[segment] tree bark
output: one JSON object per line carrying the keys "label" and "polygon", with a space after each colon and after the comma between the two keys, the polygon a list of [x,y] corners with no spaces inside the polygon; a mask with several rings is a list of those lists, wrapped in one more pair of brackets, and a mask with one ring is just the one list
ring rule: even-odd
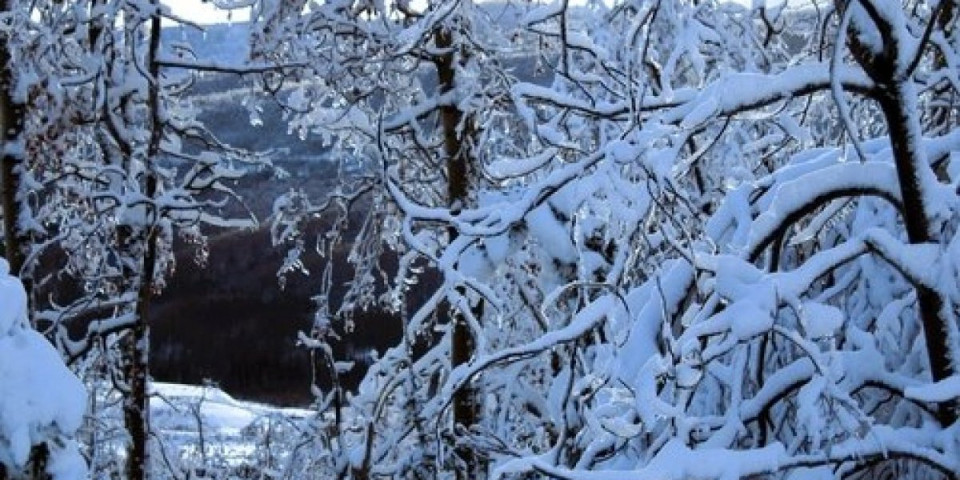
{"label": "tree bark", "polygon": [[[937,182],[936,175],[923,154],[920,142],[923,132],[916,103],[917,97],[910,69],[903,65],[899,54],[902,49],[907,48],[895,34],[896,30],[879,16],[870,16],[885,45],[878,53],[861,43],[854,31],[846,31],[849,48],[857,62],[880,88],[875,97],[881,108],[888,131],[902,199],[903,219],[909,244],[921,244],[939,241],[939,232],[933,231],[931,198],[924,190]],[[943,293],[923,285],[915,285],[920,321],[923,327],[932,379],[936,382],[956,374],[958,358],[953,358],[953,353],[959,349],[956,324],[952,312],[953,306]],[[938,404],[937,419],[945,427],[956,422],[960,408],[960,398]],[[849,0],[837,0],[836,5],[841,13],[853,3]],[[929,19],[943,30],[948,23],[942,17]],[[942,15],[952,16],[953,7],[949,6]]]}
{"label": "tree bark", "polygon": [[[466,139],[470,131],[464,124],[464,113],[454,104],[447,102],[440,107],[440,114],[447,179],[448,206],[454,211],[462,209],[468,200],[470,182],[469,177],[470,152]],[[433,59],[437,70],[439,91],[441,96],[455,90],[457,57],[452,34],[449,30],[439,28],[434,35],[435,44],[440,53]],[[451,350],[451,368],[466,364],[474,354],[475,342],[470,326],[462,313],[453,312],[452,317]],[[478,394],[472,385],[467,385],[455,394],[453,401],[453,425],[468,430],[479,422]],[[465,468],[456,472],[457,478],[466,480],[485,478],[485,467],[472,449],[462,446],[455,451]],[[452,227],[448,233],[451,241],[457,237],[457,231]],[[467,293],[462,288],[458,290],[461,295]]]}
{"label": "tree bark", "polygon": [[[929,168],[920,157],[916,137],[921,131],[916,111],[908,111],[905,107],[905,94],[909,95],[903,83],[890,83],[878,99],[887,124],[900,186],[904,211],[904,220],[909,243],[920,244],[936,241],[928,216],[929,206],[923,192],[922,168]],[[951,344],[955,339],[956,326],[951,327],[952,318],[945,313],[945,308],[951,308],[941,293],[922,285],[916,285],[917,301],[926,344],[933,381],[939,381],[958,373],[950,354],[957,346]],[[943,426],[949,426],[958,419],[958,401],[954,401],[938,404],[937,418]]]}
{"label": "tree bark", "polygon": [[[160,215],[155,204],[148,209],[142,230],[137,233],[138,241],[143,243],[143,254],[137,287],[136,320],[128,339],[126,351],[125,374],[130,390],[124,404],[125,426],[130,436],[127,464],[127,480],[142,480],[149,477],[149,383],[149,317],[157,255],[155,222]],[[158,10],[153,13],[150,21],[149,43],[147,55],[148,85],[147,106],[150,134],[146,151],[144,181],[144,195],[149,199],[155,199],[157,192],[157,182],[155,166],[162,136],[162,120],[160,112],[160,95],[158,53],[160,42],[161,26],[158,3],[152,2]]]}
{"label": "tree bark", "polygon": [[[3,211],[4,243],[4,254],[10,266],[10,272],[19,277],[26,257],[25,253],[27,245],[20,227],[22,208],[22,198],[19,194],[21,185],[20,175],[24,161],[24,155],[21,136],[23,132],[25,109],[24,104],[16,99],[14,94],[15,80],[11,65],[12,59],[8,48],[8,39],[0,36],[0,127],[3,133],[2,165],[0,165],[0,205]],[[10,11],[12,0],[1,0],[0,11],[5,12]],[[30,287],[24,282],[25,289]]]}
{"label": "tree bark", "polygon": [[[0,207],[3,217],[3,255],[8,262],[11,274],[19,277],[27,293],[28,303],[32,298],[32,283],[22,274],[29,246],[29,240],[21,228],[22,212],[25,210],[23,204],[21,173],[24,167],[25,157],[22,137],[26,112],[26,107],[23,102],[16,98],[14,91],[16,86],[8,37],[0,36],[0,132],[2,132],[0,163]],[[27,472],[30,478],[39,480],[50,478],[46,471],[46,462],[48,455],[48,448],[44,443],[32,447]],[[0,12],[11,12],[13,0],[0,0]],[[9,478],[5,468],[0,468],[0,480]]]}

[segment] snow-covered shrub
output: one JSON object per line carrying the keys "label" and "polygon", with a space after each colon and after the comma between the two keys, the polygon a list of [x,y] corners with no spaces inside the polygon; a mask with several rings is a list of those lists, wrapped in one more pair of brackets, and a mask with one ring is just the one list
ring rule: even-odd
{"label": "snow-covered shrub", "polygon": [[81,424],[86,404],[86,392],[78,378],[68,370],[54,347],[40,334],[32,329],[27,322],[27,296],[20,281],[9,274],[9,266],[5,259],[0,259],[0,393],[0,461],[14,479],[29,463],[32,448],[44,444],[49,452],[46,470],[56,480],[85,479],[87,467],[72,437]]}

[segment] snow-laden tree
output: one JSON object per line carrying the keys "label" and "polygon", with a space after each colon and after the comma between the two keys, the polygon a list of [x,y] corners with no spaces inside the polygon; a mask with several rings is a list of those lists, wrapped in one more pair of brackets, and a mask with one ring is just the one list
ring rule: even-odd
{"label": "snow-laden tree", "polygon": [[86,404],[86,394],[83,384],[64,364],[58,352],[42,335],[31,328],[27,319],[27,295],[21,282],[10,274],[9,265],[5,259],[0,258],[0,388],[4,393],[0,401],[0,478],[40,478],[46,475],[55,480],[79,480],[87,477],[87,466],[73,437],[81,424]]}
{"label": "snow-laden tree", "polygon": [[[268,167],[265,158],[223,145],[196,118],[198,111],[188,94],[197,71],[247,72],[247,66],[223,65],[212,60],[195,58],[189,45],[161,40],[161,20],[171,15],[159,1],[87,1],[13,2],[4,18],[4,34],[11,57],[14,99],[23,105],[23,129],[16,144],[22,146],[22,163],[14,204],[4,212],[5,218],[16,218],[30,237],[20,275],[33,280],[31,320],[46,330],[71,363],[97,383],[109,379],[123,397],[124,424],[129,436],[127,478],[144,478],[152,467],[149,458],[149,333],[150,301],[174,267],[173,242],[181,241],[196,248],[200,262],[207,254],[203,227],[232,228],[256,225],[230,186],[248,170]],[[95,460],[101,451],[114,458],[110,445],[88,445]],[[49,271],[51,259],[58,262],[58,272]]]}
{"label": "snow-laden tree", "polygon": [[[954,5],[863,1],[796,11],[681,3],[620,4],[606,16],[635,26],[632,50],[618,59],[608,31],[563,41],[584,59],[568,63],[576,72],[567,91],[522,85],[514,89],[535,105],[546,105],[562,123],[578,117],[595,119],[615,133],[561,166],[543,165],[544,179],[523,183],[523,199],[451,215],[437,209],[422,208],[418,218],[451,222],[463,235],[489,235],[530,217],[534,206],[558,197],[564,185],[615,200],[623,187],[586,180],[614,161],[622,179],[638,178],[647,185],[651,203],[638,239],[616,238],[620,244],[661,264],[656,270],[633,271],[636,281],[602,277],[593,296],[562,304],[569,310],[561,327],[527,344],[481,356],[452,373],[436,403],[441,407],[468,379],[512,372],[562,348],[574,350],[571,373],[556,376],[546,392],[545,425],[567,425],[572,417],[585,422],[540,446],[516,443],[512,435],[491,435],[499,457],[494,476],[509,477],[534,473],[562,478],[731,478],[787,474],[804,478],[891,475],[925,477],[958,476],[956,272],[954,246],[957,194],[951,161],[957,148],[953,107]],[[590,285],[582,279],[556,290],[541,307],[553,309],[561,291]],[[609,226],[637,211],[616,209],[600,222]],[[553,126],[546,133],[569,143],[574,137]],[[579,204],[585,222],[597,217],[594,207]],[[823,32],[806,34],[801,25],[822,25]],[[589,255],[581,255],[574,264],[590,265]],[[804,45],[821,46],[807,55]]]}
{"label": "snow-laden tree", "polygon": [[[304,2],[264,2],[255,12],[257,32],[253,39],[255,58],[303,65],[262,79],[270,101],[279,101],[289,111],[291,132],[301,135],[323,135],[331,145],[330,157],[341,164],[343,185],[327,199],[309,199],[298,191],[279,199],[274,208],[274,239],[292,245],[284,272],[301,268],[300,257],[313,239],[303,236],[312,217],[333,216],[334,230],[317,238],[316,251],[330,257],[350,225],[352,209],[367,208],[349,254],[355,275],[343,298],[331,298],[332,261],[322,273],[318,313],[312,331],[301,340],[323,357],[334,376],[345,365],[330,357],[329,342],[350,331],[353,311],[382,305],[401,314],[405,331],[403,344],[387,353],[369,377],[375,380],[349,403],[350,417],[341,419],[342,392],[318,392],[322,411],[331,406],[331,427],[318,427],[322,447],[333,451],[318,460],[332,475],[366,477],[382,475],[431,475],[437,470],[458,471],[466,478],[480,478],[485,460],[468,443],[455,441],[454,431],[472,429],[480,423],[484,392],[466,388],[454,395],[452,411],[438,422],[419,419],[420,406],[431,396],[430,389],[454,366],[464,364],[479,349],[476,325],[486,322],[486,299],[459,271],[454,255],[438,263],[437,257],[447,245],[459,243],[458,233],[441,222],[407,223],[407,214],[396,198],[413,199],[418,203],[454,212],[477,205],[480,186],[489,183],[479,166],[493,155],[528,156],[527,136],[513,136],[512,130],[523,127],[514,114],[509,89],[515,79],[509,68],[523,48],[518,22],[526,7],[453,2],[397,3],[340,1],[308,5]],[[415,284],[439,276],[442,286],[415,312],[407,296]],[[398,258],[396,267],[383,266],[388,257]]]}
{"label": "snow-laden tree", "polygon": [[[443,280],[424,305],[405,315],[409,335],[372,367],[325,462],[341,475],[412,477],[430,460],[442,471],[465,473],[447,454],[467,447],[498,478],[738,478],[770,475],[803,478],[892,475],[922,478],[958,477],[957,275],[956,94],[956,3],[862,0],[804,7],[696,2],[598,2],[579,8],[555,1],[520,15],[522,47],[512,53],[549,71],[553,83],[508,81],[496,119],[462,124],[458,138],[487,134],[474,144],[471,167],[485,180],[471,184],[471,201],[453,204],[423,194],[421,169],[402,169],[407,156],[383,154],[403,144],[388,127],[399,117],[415,127],[408,138],[439,148],[440,121],[425,129],[436,102],[401,103],[381,82],[418,81],[433,71],[412,60],[406,76],[399,75],[390,41],[445,52],[400,2],[394,11],[350,3],[324,4],[305,17],[299,4],[287,14],[303,23],[265,23],[264,32],[290,34],[284,48],[336,53],[324,65],[350,83],[334,84],[320,72],[312,96],[293,126],[312,129],[376,159],[373,211],[403,257],[395,285],[413,281],[418,266],[439,272]],[[474,345],[467,363],[452,363],[442,347],[414,353],[418,331],[455,335],[444,319],[451,310],[465,319]],[[449,416],[463,392],[480,391],[477,421],[458,430]],[[278,214],[319,212],[300,197],[278,203]],[[495,81],[470,74],[456,105]],[[466,7],[458,1],[428,8],[425,18],[438,18]],[[464,15],[472,29],[483,20]],[[394,35],[373,35],[392,25]]]}

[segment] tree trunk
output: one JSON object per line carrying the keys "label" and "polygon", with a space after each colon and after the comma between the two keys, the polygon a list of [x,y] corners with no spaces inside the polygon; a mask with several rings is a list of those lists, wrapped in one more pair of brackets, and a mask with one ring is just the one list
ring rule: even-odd
{"label": "tree trunk", "polygon": [[[149,375],[149,317],[157,255],[155,223],[159,215],[156,205],[151,205],[147,212],[146,224],[138,234],[138,241],[143,242],[144,248],[137,288],[136,321],[129,335],[126,351],[125,375],[129,383],[130,390],[124,405],[124,418],[131,442],[129,446],[127,465],[127,480],[142,480],[149,477],[149,397],[148,393]],[[149,78],[147,105],[150,133],[145,162],[144,195],[149,199],[154,199],[157,193],[157,181],[154,163],[157,158],[162,134],[162,121],[160,111],[159,65],[156,61],[160,43],[161,24],[159,14],[154,11],[150,22],[149,45],[146,59]]]}
{"label": "tree trunk", "polygon": [[[26,106],[14,96],[15,80],[8,38],[0,36],[0,132],[2,132],[0,163],[0,209],[2,209],[4,234],[3,243],[3,255],[8,262],[11,274],[19,277],[27,293],[28,302],[32,300],[32,283],[22,274],[29,246],[29,240],[20,228],[21,215],[24,210],[21,192],[21,173],[24,167],[25,157],[22,138]],[[28,470],[29,477],[37,480],[50,478],[46,471],[46,462],[48,455],[48,447],[44,444],[32,446]],[[14,0],[0,0],[0,12],[10,12]],[[8,478],[6,469],[0,469],[0,480]]]}
{"label": "tree trunk", "polygon": [[[909,242],[914,245],[936,241],[936,235],[931,228],[927,199],[923,191],[923,170],[929,168],[919,150],[920,123],[916,111],[908,111],[907,105],[908,95],[916,95],[905,83],[891,83],[884,90],[878,99],[887,123],[902,196],[905,224]],[[952,318],[944,311],[951,306],[945,302],[941,293],[922,285],[916,285],[916,291],[920,317],[924,332],[933,381],[939,381],[958,373],[950,354],[957,346],[950,343],[957,341],[955,325],[951,326]],[[959,402],[956,400],[939,404],[937,418],[943,426],[949,426],[957,420]],[[928,174],[933,179],[933,173],[931,169]]]}
{"label": "tree trunk", "polygon": [[[901,194],[906,232],[910,245],[937,242],[940,232],[933,231],[931,198],[925,190],[938,182],[920,144],[923,134],[917,106],[917,92],[899,56],[900,51],[907,47],[894,35],[881,36],[885,43],[879,54],[860,43],[855,31],[846,32],[851,53],[870,78],[880,87],[875,97],[881,108],[888,131]],[[953,355],[960,348],[958,335],[950,301],[942,293],[923,285],[914,285],[921,324],[923,328],[932,378],[936,382],[956,374],[958,358]],[[937,419],[945,427],[954,423],[958,418],[960,398],[938,404]],[[884,23],[880,17],[870,17],[878,30],[892,32],[893,26]],[[852,4],[851,0],[837,0],[836,5],[841,13]],[[929,19],[943,28],[949,22],[942,17]],[[949,17],[953,15],[953,7],[949,6],[941,14]]]}
{"label": "tree trunk", "polygon": [[148,443],[149,429],[149,398],[147,390],[148,378],[148,357],[149,331],[145,315],[149,302],[149,293],[144,294],[144,288],[140,289],[136,308],[137,320],[132,329],[127,335],[124,351],[124,375],[128,383],[129,390],[123,403],[124,424],[130,438],[128,446],[126,470],[128,480],[142,480],[146,478],[149,459]]}
{"label": "tree trunk", "polygon": [[[466,140],[470,130],[463,125],[464,114],[455,104],[445,103],[440,108],[440,114],[447,179],[448,206],[454,211],[462,209],[468,200],[470,152]],[[441,96],[454,90],[456,79],[456,58],[452,32],[438,28],[434,36],[437,49],[442,52],[433,59],[437,70],[439,91]],[[474,354],[475,340],[464,315],[455,311],[452,315],[451,353],[451,368],[466,364]],[[468,429],[478,423],[479,414],[478,395],[472,385],[467,385],[455,394],[453,401],[453,426]],[[455,450],[465,468],[456,472],[458,479],[485,479],[485,467],[472,449],[462,447]],[[449,235],[451,242],[457,235],[456,230],[451,228]],[[460,288],[461,295],[467,293]]]}
{"label": "tree trunk", "polygon": [[[3,133],[2,165],[0,165],[0,186],[2,201],[4,236],[4,255],[9,263],[11,273],[19,277],[26,257],[25,253],[27,246],[19,226],[22,209],[22,198],[19,194],[21,185],[20,176],[24,161],[24,153],[22,145],[22,138],[25,106],[14,97],[15,79],[11,67],[12,58],[8,49],[8,40],[4,37],[0,37],[0,127]],[[10,11],[12,0],[1,0],[0,11],[5,12]],[[25,289],[30,287],[24,282]]]}

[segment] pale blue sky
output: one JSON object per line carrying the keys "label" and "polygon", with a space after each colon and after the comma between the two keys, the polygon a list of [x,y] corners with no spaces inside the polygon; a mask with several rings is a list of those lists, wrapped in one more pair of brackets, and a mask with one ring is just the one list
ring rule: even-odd
{"label": "pale blue sky", "polygon": [[[168,5],[174,14],[195,23],[201,24],[222,23],[228,20],[227,12],[222,10],[217,9],[211,1],[191,0],[162,0],[164,4]],[[249,16],[249,9],[243,9],[241,10],[235,10],[232,14],[232,21],[246,21]]]}

